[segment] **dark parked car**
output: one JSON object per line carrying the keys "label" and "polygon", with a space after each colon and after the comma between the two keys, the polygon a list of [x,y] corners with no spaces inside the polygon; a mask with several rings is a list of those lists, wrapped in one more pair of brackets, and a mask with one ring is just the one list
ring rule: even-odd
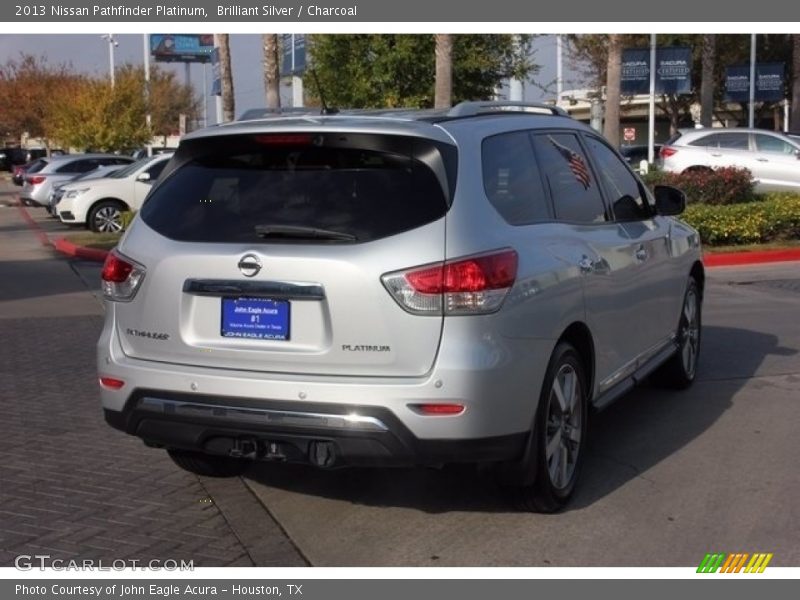
{"label": "dark parked car", "polygon": [[11,172],[15,165],[19,165],[28,162],[25,149],[17,147],[5,147],[0,150],[0,169]]}
{"label": "dark parked car", "polygon": [[[619,151],[628,164],[634,169],[638,168],[641,161],[648,159],[648,145],[632,145],[620,146]],[[654,144],[654,162],[658,159],[660,150],[662,146],[661,144]]]}

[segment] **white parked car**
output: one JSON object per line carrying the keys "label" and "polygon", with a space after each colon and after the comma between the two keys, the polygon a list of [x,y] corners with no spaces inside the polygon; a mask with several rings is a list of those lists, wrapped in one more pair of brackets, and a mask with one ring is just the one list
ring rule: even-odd
{"label": "white parked car", "polygon": [[800,191],[800,140],[776,132],[759,129],[737,128],[705,128],[707,129],[682,130],[668,141],[660,151],[663,170],[678,173],[709,170],[725,167],[747,168],[755,181],[755,190],[759,193],[775,191]]}
{"label": "white parked car", "polygon": [[66,224],[84,224],[94,232],[116,232],[122,229],[122,212],[139,209],[150,190],[152,184],[158,177],[170,158],[172,154],[162,154],[156,156],[145,158],[119,170],[107,177],[89,181],[80,181],[63,186],[63,195],[56,208],[59,219]]}

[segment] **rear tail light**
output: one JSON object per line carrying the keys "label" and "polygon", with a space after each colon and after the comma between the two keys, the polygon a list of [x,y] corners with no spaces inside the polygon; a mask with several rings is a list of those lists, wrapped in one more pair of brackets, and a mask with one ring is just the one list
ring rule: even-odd
{"label": "rear tail light", "polygon": [[111,251],[106,258],[101,275],[103,294],[107,300],[125,302],[133,299],[145,275],[145,268],[132,260],[119,254],[115,251]]}
{"label": "rear tail light", "polygon": [[511,249],[498,252],[453,260],[438,264],[422,266],[383,275],[381,281],[400,306],[410,313],[424,315],[452,315],[485,314],[498,310],[515,281],[518,261],[517,253]]}
{"label": "rear tail light", "polygon": [[673,147],[669,146],[663,146],[660,151],[660,156],[662,159],[670,157],[677,153],[677,149]]}
{"label": "rear tail light", "polygon": [[110,377],[102,376],[98,378],[101,386],[107,389],[114,390],[118,390],[122,388],[126,383],[122,380]]}
{"label": "rear tail light", "polygon": [[46,180],[46,176],[37,175],[34,175],[26,177],[26,180],[32,185],[37,185],[42,183]]}
{"label": "rear tail light", "polygon": [[260,144],[282,146],[291,145],[311,145],[315,138],[310,134],[269,134],[267,135],[259,135],[255,136],[255,141]]}
{"label": "rear tail light", "polygon": [[408,406],[417,413],[427,416],[451,416],[458,415],[464,412],[465,408],[462,404],[413,404]]}

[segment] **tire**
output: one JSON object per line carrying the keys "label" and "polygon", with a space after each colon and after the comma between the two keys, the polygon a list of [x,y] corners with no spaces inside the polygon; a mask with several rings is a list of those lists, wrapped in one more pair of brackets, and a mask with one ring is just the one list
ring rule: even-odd
{"label": "tire", "polygon": [[558,344],[550,360],[541,392],[531,442],[536,446],[526,453],[526,463],[523,467],[532,483],[518,486],[516,492],[518,507],[524,510],[545,513],[553,513],[563,508],[569,501],[575,490],[585,452],[588,420],[588,395],[586,385],[585,370],[580,357],[572,345],[563,342]]}
{"label": "tire", "polygon": [[694,166],[686,168],[683,172],[683,174],[696,173],[713,173],[713,169],[709,167],[705,166]]}
{"label": "tire", "polygon": [[168,454],[175,464],[186,471],[199,475],[210,477],[217,477],[221,478],[241,475],[248,466],[248,462],[245,460],[228,457],[181,450],[168,450]]}
{"label": "tire", "polygon": [[96,203],[90,210],[87,219],[87,224],[89,229],[94,232],[111,233],[121,232],[123,229],[122,214],[125,210],[124,204],[110,199]]}
{"label": "tire", "polygon": [[690,277],[684,298],[676,334],[676,339],[678,346],[676,353],[655,371],[651,379],[657,386],[673,389],[685,389],[692,385],[696,377],[697,364],[699,358],[702,324],[702,307],[701,298],[698,286],[694,278]]}

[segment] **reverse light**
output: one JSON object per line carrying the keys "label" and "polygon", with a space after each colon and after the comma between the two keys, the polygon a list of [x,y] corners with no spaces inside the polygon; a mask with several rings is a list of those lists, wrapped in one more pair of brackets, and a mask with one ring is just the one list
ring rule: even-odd
{"label": "reverse light", "polygon": [[481,255],[457,259],[434,265],[427,265],[382,275],[382,282],[393,297],[409,313],[424,315],[451,315],[484,314],[498,310],[515,281],[518,261],[517,252],[509,249]]}
{"label": "reverse light", "polygon": [[673,147],[669,146],[663,146],[660,151],[660,158],[664,159],[672,156],[677,153],[677,149]]}
{"label": "reverse light", "polygon": [[145,275],[145,268],[132,260],[112,250],[106,257],[101,275],[103,293],[105,298],[111,301],[127,302],[133,299]]}

